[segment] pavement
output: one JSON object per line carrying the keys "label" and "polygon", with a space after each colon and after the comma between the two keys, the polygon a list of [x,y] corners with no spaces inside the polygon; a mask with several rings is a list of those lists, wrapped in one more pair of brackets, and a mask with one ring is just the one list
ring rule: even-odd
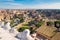
{"label": "pavement", "polygon": [[2,28],[0,28],[0,40],[20,40],[14,37],[16,36],[13,36],[17,34],[11,33],[13,34],[9,33],[9,31]]}

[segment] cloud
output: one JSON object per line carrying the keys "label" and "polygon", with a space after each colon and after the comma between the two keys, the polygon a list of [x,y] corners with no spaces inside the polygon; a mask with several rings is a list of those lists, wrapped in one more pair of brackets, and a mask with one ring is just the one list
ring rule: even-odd
{"label": "cloud", "polygon": [[[8,8],[8,9],[60,9],[60,3],[49,3],[49,4],[36,4],[36,5],[25,5],[25,4],[21,4],[21,3],[9,3],[8,1],[7,3],[4,3],[6,6],[3,6],[3,7],[2,6],[0,8],[6,8],[7,9]],[[8,4],[8,5],[5,4]],[[7,6],[7,7],[6,7]]]}
{"label": "cloud", "polygon": [[7,2],[9,3],[5,3],[13,6],[15,5],[16,6],[22,5],[20,6],[24,5],[20,3],[21,4],[12,2],[11,3]]}
{"label": "cloud", "polygon": [[6,1],[15,1],[13,0],[3,0]]}
{"label": "cloud", "polygon": [[9,1],[15,1],[13,0],[0,0],[0,2]]}
{"label": "cloud", "polygon": [[60,9],[60,3],[51,3],[49,4],[39,4],[31,6],[31,8],[36,9]]}

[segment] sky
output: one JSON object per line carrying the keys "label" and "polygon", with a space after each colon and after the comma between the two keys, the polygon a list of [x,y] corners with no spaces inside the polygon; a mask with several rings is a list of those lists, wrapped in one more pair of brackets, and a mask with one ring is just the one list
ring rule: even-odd
{"label": "sky", "polygon": [[0,0],[0,9],[60,9],[60,0]]}

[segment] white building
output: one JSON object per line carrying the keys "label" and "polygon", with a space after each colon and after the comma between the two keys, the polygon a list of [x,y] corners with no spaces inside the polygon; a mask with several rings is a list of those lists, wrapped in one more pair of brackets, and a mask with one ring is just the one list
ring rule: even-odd
{"label": "white building", "polygon": [[[1,22],[2,24],[0,24],[0,26],[1,26],[1,25],[4,27],[0,27],[0,40],[34,40],[34,38],[31,37],[31,35],[30,35],[30,31],[27,29],[22,32],[19,33],[15,28],[11,28],[10,23],[8,22],[5,24],[4,23]],[[4,25],[2,25],[3,23]],[[6,29],[6,30],[5,30]]]}

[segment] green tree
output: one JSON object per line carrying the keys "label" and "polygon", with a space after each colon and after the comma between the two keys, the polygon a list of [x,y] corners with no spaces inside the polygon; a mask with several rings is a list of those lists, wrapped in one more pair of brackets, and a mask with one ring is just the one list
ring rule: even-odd
{"label": "green tree", "polygon": [[24,18],[23,17],[18,19],[20,19],[20,22],[24,22]]}
{"label": "green tree", "polygon": [[50,21],[48,23],[47,21],[47,26],[52,26],[54,23]]}
{"label": "green tree", "polygon": [[54,23],[56,28],[57,28],[58,31],[60,31],[59,29],[60,27],[60,19],[59,21],[55,21]]}
{"label": "green tree", "polygon": [[22,27],[17,30],[20,32],[21,32],[25,30],[25,29],[29,29],[29,27],[27,25],[26,27]]}
{"label": "green tree", "polygon": [[14,22],[14,20],[11,20],[10,25],[13,26]]}
{"label": "green tree", "polygon": [[40,27],[43,23],[43,21],[40,21],[35,24],[37,26],[35,27]]}

